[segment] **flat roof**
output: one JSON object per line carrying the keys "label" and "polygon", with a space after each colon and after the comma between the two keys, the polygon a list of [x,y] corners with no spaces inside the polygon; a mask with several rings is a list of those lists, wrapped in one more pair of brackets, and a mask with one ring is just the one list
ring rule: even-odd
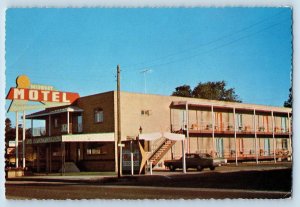
{"label": "flat roof", "polygon": [[[216,108],[231,109],[235,108],[236,110],[245,111],[253,111],[254,109],[258,112],[262,112],[271,113],[271,112],[284,114],[291,113],[293,108],[289,108],[276,106],[263,105],[244,103],[224,101],[205,99],[189,97],[171,96],[155,94],[147,94],[121,91],[121,95],[124,94],[135,96],[145,97],[145,99],[153,97],[159,98],[160,97],[169,100],[171,105],[181,107],[187,103],[189,106],[202,107],[211,107],[212,105]],[[47,115],[61,113],[69,111],[70,112],[79,112],[84,111],[78,107],[71,105],[73,106],[67,105],[69,106],[54,107],[48,108],[45,110],[34,113],[26,116],[27,119],[41,119]],[[95,96],[99,96],[111,93],[116,93],[116,91],[106,91],[108,92],[99,93],[80,97],[78,100],[82,100],[88,97]]]}
{"label": "flat roof", "polygon": [[[257,111],[255,112],[276,113],[284,114],[291,113],[291,112],[292,109],[281,107],[283,108],[273,107],[267,107],[261,108],[264,106],[260,105],[259,106],[259,107],[256,105],[251,106],[247,105],[247,107],[242,107],[238,105],[223,104],[209,103],[211,104],[205,103],[198,103],[187,101],[172,101],[171,107],[172,106],[185,107],[186,105],[188,106],[195,107],[199,107],[212,108],[212,107],[216,109],[229,109],[233,110],[234,109],[238,111],[250,111],[252,112]],[[281,109],[283,110],[278,110]]]}

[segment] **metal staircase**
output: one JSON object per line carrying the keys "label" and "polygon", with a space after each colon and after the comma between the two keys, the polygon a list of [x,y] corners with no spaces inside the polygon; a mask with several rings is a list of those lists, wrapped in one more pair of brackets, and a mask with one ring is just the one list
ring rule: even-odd
{"label": "metal staircase", "polygon": [[149,161],[152,163],[152,167],[155,167],[162,158],[168,151],[176,142],[168,139],[164,139],[162,142],[156,149],[149,157]]}

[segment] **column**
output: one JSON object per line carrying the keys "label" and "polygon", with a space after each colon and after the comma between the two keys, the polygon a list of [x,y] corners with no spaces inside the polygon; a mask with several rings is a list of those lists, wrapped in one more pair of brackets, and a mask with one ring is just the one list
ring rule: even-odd
{"label": "column", "polygon": [[[114,141],[115,139],[114,145],[115,159],[115,171],[117,175],[118,173],[118,148],[117,143],[118,145],[117,140],[117,134],[115,131],[115,137]],[[83,147],[85,147],[85,145],[83,142]],[[83,159],[85,155],[84,154],[83,152]]]}
{"label": "column", "polygon": [[37,146],[37,172],[40,172],[40,148],[38,143]]}
{"label": "column", "polygon": [[[121,141],[119,145],[118,143],[120,155],[119,158],[120,161],[119,164],[120,173],[119,171],[120,174],[120,177],[122,177],[123,171],[122,173],[123,167],[122,169],[123,164],[122,161],[123,163],[122,158],[122,154],[123,156],[122,152],[122,148],[124,145],[125,144],[122,145]],[[145,146],[145,142],[144,140],[144,144]]]}
{"label": "column", "polygon": [[31,119],[31,138],[33,138],[33,119]]}
{"label": "column", "polygon": [[26,162],[25,158],[26,160],[25,153],[25,139],[26,131],[25,116],[25,111],[23,111],[23,130],[22,145],[22,155],[23,153],[22,157],[22,161],[23,162],[22,164],[24,165],[22,165],[24,169],[26,166]]}
{"label": "column", "polygon": [[258,163],[258,156],[257,141],[257,134],[256,119],[256,111],[254,108],[254,128],[255,142],[255,147],[256,161],[257,165]]}
{"label": "column", "polygon": [[237,146],[236,133],[237,129],[236,122],[236,112],[234,107],[233,109],[233,113],[234,119],[233,117],[234,125],[234,135],[235,149],[235,159],[236,167],[238,165],[237,156],[238,158],[237,150]]}
{"label": "column", "polygon": [[46,147],[46,172],[49,173],[49,149],[50,148]]}
{"label": "column", "polygon": [[211,116],[212,120],[212,135],[213,149],[213,159],[215,156],[215,135],[214,137],[215,124],[214,109],[213,104],[211,107],[211,114],[212,118]]}
{"label": "column", "polygon": [[170,106],[169,109],[170,115],[169,113],[170,117],[170,132],[172,133],[173,132],[173,128],[172,117],[172,110]]}
{"label": "column", "polygon": [[69,124],[70,120],[69,111],[67,111],[67,133],[68,135],[70,131],[70,127]]}
{"label": "column", "polygon": [[48,135],[51,136],[51,115],[49,115],[48,123],[49,121],[48,126]]}
{"label": "column", "polygon": [[190,152],[190,145],[189,130],[189,117],[188,112],[189,114],[188,107],[188,102],[186,102],[186,121],[187,129],[186,127],[187,139],[187,144],[188,142],[187,150],[189,154]]}
{"label": "column", "polygon": [[16,132],[15,143],[15,155],[16,153],[15,162],[15,166],[16,168],[20,167],[18,165],[18,155],[19,157],[18,152],[18,138],[19,132],[18,134],[19,129],[18,124],[19,126],[18,119],[18,112],[16,112],[16,129],[15,134]]}
{"label": "column", "polygon": [[63,175],[65,170],[64,167],[65,169],[65,143],[63,142],[61,142],[61,175]]}
{"label": "column", "polygon": [[291,150],[292,152],[292,139],[291,132],[292,134],[291,129],[291,119],[289,111],[288,113],[288,123],[289,137],[289,152],[292,154]]}
{"label": "column", "polygon": [[[134,165],[133,154],[133,150],[132,139],[130,142],[130,151],[131,165],[131,175],[134,175]],[[152,164],[150,161],[150,168],[152,168]],[[152,175],[152,170],[151,173]]]}
{"label": "column", "polygon": [[49,171],[51,174],[52,170],[52,143],[49,143],[50,147],[49,145]]}
{"label": "column", "polygon": [[184,145],[185,140],[182,140],[182,159],[183,169],[183,173],[186,173],[186,163],[185,148],[185,143]]}
{"label": "column", "polygon": [[274,161],[276,164],[276,149],[275,134],[275,126],[274,117],[274,113],[275,112],[271,111],[272,119],[272,133],[273,143],[273,147]]}

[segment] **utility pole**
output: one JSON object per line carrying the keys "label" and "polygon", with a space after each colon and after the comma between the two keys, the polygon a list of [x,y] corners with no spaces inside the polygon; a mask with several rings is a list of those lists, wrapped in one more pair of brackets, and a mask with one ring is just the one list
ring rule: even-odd
{"label": "utility pole", "polygon": [[[121,116],[120,97],[120,67],[121,66],[117,65],[117,141],[118,159],[118,177],[119,179],[122,175],[122,168],[121,155],[122,157],[121,150]],[[119,146],[120,148],[120,149],[118,148]]]}

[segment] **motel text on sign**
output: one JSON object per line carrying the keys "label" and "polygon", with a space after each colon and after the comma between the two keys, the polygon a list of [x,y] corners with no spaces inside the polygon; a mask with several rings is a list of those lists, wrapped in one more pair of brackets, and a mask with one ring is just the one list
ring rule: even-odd
{"label": "motel text on sign", "polygon": [[77,93],[65,92],[46,90],[31,89],[25,88],[14,88],[12,87],[9,92],[6,98],[12,100],[26,100],[31,101],[48,102],[52,102],[69,103],[71,104],[79,98],[79,94]]}

